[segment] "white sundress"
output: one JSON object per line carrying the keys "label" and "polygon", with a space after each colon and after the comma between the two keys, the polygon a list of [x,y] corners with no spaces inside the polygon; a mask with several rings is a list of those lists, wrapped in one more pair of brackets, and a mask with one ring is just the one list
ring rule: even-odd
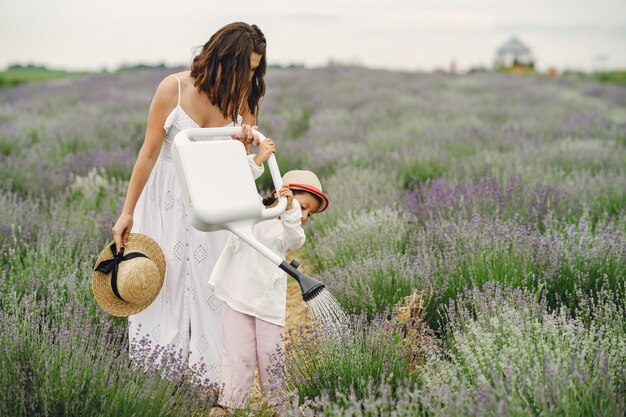
{"label": "white sundress", "polygon": [[[221,371],[220,367],[222,330],[222,303],[208,287],[207,281],[217,260],[223,249],[229,236],[227,231],[203,232],[194,229],[190,224],[184,208],[181,187],[172,161],[171,148],[175,135],[183,129],[199,127],[184,111],[180,105],[180,80],[174,75],[179,85],[178,104],[167,117],[164,127],[166,133],[159,157],[136,205],[133,231],[149,235],[159,243],[165,255],[167,264],[164,284],[156,300],[145,310],[138,314],[129,317],[129,337],[131,345],[131,355],[135,356],[132,348],[144,338],[149,341],[152,349],[156,346],[169,346],[182,353],[191,366],[205,365],[202,377],[214,382],[219,381]],[[241,125],[242,119],[239,115],[237,126]]]}

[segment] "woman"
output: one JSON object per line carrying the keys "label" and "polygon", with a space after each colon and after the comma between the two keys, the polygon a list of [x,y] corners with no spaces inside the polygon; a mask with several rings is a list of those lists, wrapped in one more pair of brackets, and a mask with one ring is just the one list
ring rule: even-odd
{"label": "woman", "polygon": [[[201,232],[192,228],[185,214],[180,185],[175,173],[171,155],[171,146],[176,133],[185,128],[208,127],[242,126],[241,136],[234,136],[248,147],[254,140],[250,125],[254,125],[259,109],[259,100],[265,94],[266,44],[264,35],[257,26],[236,22],[225,26],[216,32],[193,60],[190,70],[171,75],[162,80],[156,91],[149,110],[146,135],[131,176],[122,212],[112,230],[117,249],[125,244],[131,231],[147,234],[159,243],[166,255],[167,267],[165,282],[157,299],[146,310],[129,318],[129,330],[131,353],[134,357],[154,351],[156,345],[169,346],[182,351],[190,366],[197,367],[203,377],[212,382],[218,381],[220,374],[221,318],[222,304],[208,288],[206,282],[228,238],[227,232]],[[249,155],[251,167],[257,177],[262,173],[262,163],[253,155]]]}

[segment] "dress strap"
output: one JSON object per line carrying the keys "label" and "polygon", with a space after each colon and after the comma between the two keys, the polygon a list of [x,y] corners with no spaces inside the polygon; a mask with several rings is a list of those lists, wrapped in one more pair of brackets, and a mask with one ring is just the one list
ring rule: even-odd
{"label": "dress strap", "polygon": [[179,78],[174,74],[170,75],[177,79],[178,83],[178,102],[177,106],[173,109],[171,111],[167,117],[164,124],[164,128],[165,132],[168,132],[171,126],[178,116],[181,109],[180,103],[181,99],[181,83]]}
{"label": "dress strap", "polygon": [[178,85],[178,102],[177,106],[180,106],[181,94],[181,88],[180,79],[174,74],[172,74],[170,75],[177,79]]}

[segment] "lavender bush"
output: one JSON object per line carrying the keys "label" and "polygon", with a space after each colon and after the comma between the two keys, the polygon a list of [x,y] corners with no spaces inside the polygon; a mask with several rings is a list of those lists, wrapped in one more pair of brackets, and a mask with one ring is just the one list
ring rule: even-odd
{"label": "lavender bush", "polygon": [[489,175],[478,179],[474,178],[468,182],[461,182],[457,180],[438,179],[422,183],[417,191],[407,195],[407,203],[412,213],[423,223],[440,219],[460,218],[471,219],[475,214],[506,219],[514,218],[525,223],[542,227],[544,218],[556,212],[561,220],[573,220],[579,218],[582,211],[582,204],[578,201],[568,200],[568,193],[554,184],[545,186],[541,184],[525,185],[520,177],[509,177],[504,184],[500,184],[495,176]]}
{"label": "lavender bush", "polygon": [[364,316],[356,316],[348,329],[323,334],[315,333],[311,334],[305,333],[292,335],[291,339],[296,341],[287,351],[286,358],[287,367],[286,382],[288,389],[296,391],[301,402],[325,394],[334,399],[337,393],[353,391],[359,399],[366,395],[370,385],[388,384],[393,390],[409,381],[415,381],[416,376],[411,373],[408,351],[392,321],[386,320],[381,316],[376,317],[368,324]]}
{"label": "lavender bush", "polygon": [[397,176],[394,172],[388,172],[376,167],[360,167],[352,165],[340,167],[330,176],[323,178],[324,192],[333,198],[327,210],[319,216],[315,216],[314,221],[307,224],[309,233],[316,235],[323,235],[327,233],[332,233],[331,229],[338,227],[339,223],[344,223],[347,215],[387,208],[393,208],[397,210],[404,207],[401,198],[401,185]]}
{"label": "lavender bush", "polygon": [[318,276],[340,303],[345,310],[358,314],[365,312],[368,318],[372,318],[376,313],[380,314],[396,305],[402,298],[408,296],[414,288],[427,288],[435,266],[422,262],[416,263],[413,256],[398,253],[388,249],[383,249],[378,251],[365,252],[350,261],[325,271]]}
{"label": "lavender bush", "polygon": [[166,73],[158,72],[144,72],[142,76],[130,73],[115,75],[98,75],[84,78],[64,79],[34,85],[24,85],[0,92],[0,99],[5,105],[2,112],[4,122],[0,124],[0,137],[8,137],[13,144],[11,155],[3,155],[0,167],[0,177],[7,182],[10,189],[23,195],[42,196],[52,196],[68,186],[71,174],[84,176],[93,168],[102,168],[114,176],[127,177],[144,135],[146,112],[155,84]]}
{"label": "lavender bush", "polygon": [[[65,301],[74,301],[84,305],[94,306],[90,285],[91,272],[97,255],[109,237],[109,228],[98,221],[113,221],[110,213],[105,213],[93,218],[75,216],[73,224],[71,217],[55,219],[55,223],[39,225],[34,231],[22,231],[20,227],[12,227],[7,233],[6,240],[1,244],[0,261],[0,294],[8,294],[15,293],[19,296],[34,293],[42,297],[49,297],[51,293],[60,292],[70,297]],[[4,304],[0,297],[0,305]]]}
{"label": "lavender bush", "polygon": [[626,409],[625,397],[626,393],[626,356],[623,348],[626,338],[624,306],[613,303],[608,297],[600,307],[583,304],[574,319],[565,309],[548,314],[544,300],[534,294],[488,282],[481,290],[472,290],[456,302],[451,302],[446,350],[432,350],[429,358],[420,369],[419,385],[409,384],[394,390],[389,384],[371,384],[358,396],[354,390],[340,390],[333,396],[325,393],[304,405],[304,415],[338,416],[375,416],[382,415],[407,416],[496,416],[509,415],[542,416],[560,415],[575,416],[585,415],[604,416],[622,415]]}
{"label": "lavender bush", "polygon": [[[434,300],[429,306],[429,321],[434,325],[440,317],[439,308],[451,298],[455,299],[466,286],[479,287],[488,280],[545,293],[551,309],[564,305],[575,308],[581,299],[581,293],[592,297],[603,289],[610,290],[617,298],[624,297],[626,277],[626,256],[624,236],[619,225],[598,223],[595,231],[588,227],[584,215],[578,224],[566,226],[563,231],[561,224],[547,217],[543,232],[532,226],[525,226],[514,220],[494,220],[476,215],[470,220],[460,218],[428,223],[414,232],[412,245],[398,244],[406,226],[394,228],[394,224],[378,219],[352,224],[344,223],[338,231],[318,238],[314,244],[311,259],[323,258],[316,265],[318,271],[324,271],[319,276],[346,309],[371,313],[389,308],[403,296],[408,295],[412,288],[425,289],[434,288]],[[371,233],[371,237],[363,238],[364,233]]]}
{"label": "lavender bush", "polygon": [[495,175],[489,175],[464,181],[445,179],[441,178],[420,184],[417,190],[407,193],[406,198],[408,209],[423,223],[440,219],[460,218],[471,219],[475,214],[515,220],[543,229],[545,220],[557,218],[564,225],[575,223],[584,213],[590,220],[590,227],[598,222],[611,218],[620,218],[626,206],[626,178],[621,174],[604,173],[603,176],[570,178],[560,186],[555,183],[544,185],[540,183],[526,184],[521,177],[510,177],[501,182]]}
{"label": "lavender bush", "polygon": [[581,298],[581,292],[585,296],[593,296],[603,289],[609,290],[618,299],[624,296],[626,253],[624,249],[624,235],[610,225],[599,225],[597,233],[587,227],[583,216],[579,224],[568,226],[565,231],[560,231],[560,226],[547,223],[546,231],[542,233],[530,226],[525,226],[513,221],[494,220],[476,216],[471,221],[461,220],[430,223],[415,235],[417,264],[434,264],[431,283],[436,295],[430,307],[429,321],[436,321],[439,316],[437,309],[461,293],[465,287],[480,287],[484,282],[495,281],[507,285],[545,292],[550,308],[557,308],[562,305],[575,308]]}
{"label": "lavender bush", "polygon": [[[280,170],[311,169],[319,175],[331,200],[330,208],[307,224],[306,258],[312,269],[347,309],[363,313],[350,339],[346,333],[324,345],[314,337],[286,356],[293,398],[284,415],[439,415],[619,415],[624,413],[624,304],[626,216],[626,110],[626,89],[615,86],[600,86],[583,80],[483,74],[470,75],[422,74],[338,67],[269,71],[259,121],[260,129],[277,143]],[[125,355],[124,319],[105,320],[92,299],[89,280],[95,257],[108,241],[145,128],[147,107],[159,80],[175,70],[165,69],[64,79],[0,90],[0,381],[2,414],[161,415],[205,415],[207,405],[188,398],[206,398],[207,390],[171,375],[172,380],[133,369]],[[389,310],[414,288],[433,295],[425,310],[429,324],[441,326],[442,345],[411,374],[411,351],[394,327],[387,329],[377,314]],[[271,408],[253,404],[231,415],[271,415]],[[259,184],[263,190],[271,186],[266,177]],[[81,341],[71,332],[88,333]]]}
{"label": "lavender bush", "polygon": [[482,291],[474,289],[450,306],[449,313],[450,339],[446,357],[432,358],[423,373],[422,404],[434,415],[460,416],[465,415],[598,415],[605,416],[622,415],[626,409],[626,351],[622,348],[626,342],[624,306],[616,305],[608,298],[600,309],[587,306],[578,311],[579,319],[574,319],[565,309],[548,314],[544,301],[538,301],[535,294],[487,283]]}
{"label": "lavender bush", "polygon": [[427,416],[432,415],[425,410],[422,404],[421,392],[410,383],[393,390],[389,384],[368,384],[365,395],[357,396],[353,390],[347,391],[338,391],[333,398],[326,393],[304,404],[301,409],[304,416],[311,417],[316,416],[339,417],[369,417],[386,416],[409,417]]}
{"label": "lavender bush", "polygon": [[79,305],[68,304],[60,311],[45,301],[37,301],[34,296],[19,299],[14,296],[4,301],[11,301],[10,306],[4,306],[0,319],[0,384],[2,388],[0,411],[1,415],[34,415],[47,416],[70,415],[93,416],[124,416],[139,415],[174,416],[207,410],[210,405],[207,388],[200,386],[191,373],[176,364],[180,362],[172,351],[154,370],[141,370],[131,363],[128,357],[126,330],[115,326],[100,313],[96,321]]}
{"label": "lavender bush", "polygon": [[354,259],[358,259],[376,250],[387,249],[399,253],[404,253],[409,245],[411,228],[409,219],[392,209],[388,208],[363,212],[347,213],[340,223],[334,227],[326,230],[323,236],[319,236],[314,242],[310,242],[307,248],[307,253],[316,271],[322,271],[332,266],[340,265],[344,267]]}

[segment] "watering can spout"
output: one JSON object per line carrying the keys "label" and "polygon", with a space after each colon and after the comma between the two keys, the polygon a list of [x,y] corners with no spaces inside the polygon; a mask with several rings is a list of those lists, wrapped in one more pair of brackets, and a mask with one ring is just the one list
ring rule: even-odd
{"label": "watering can spout", "polygon": [[307,302],[311,300],[317,296],[321,293],[325,286],[322,282],[316,280],[304,274],[299,271],[292,265],[284,261],[282,261],[279,267],[295,279],[298,283],[301,289],[302,296],[304,301]]}

